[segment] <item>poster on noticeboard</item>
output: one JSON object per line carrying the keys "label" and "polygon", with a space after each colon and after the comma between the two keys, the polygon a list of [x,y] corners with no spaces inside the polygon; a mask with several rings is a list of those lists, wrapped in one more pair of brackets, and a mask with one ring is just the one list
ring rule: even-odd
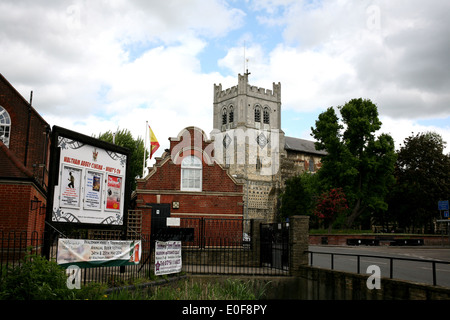
{"label": "poster on noticeboard", "polygon": [[108,175],[107,190],[107,196],[106,209],[109,210],[118,210],[120,209],[121,199],[121,192],[123,183],[122,182],[122,178],[118,176]]}
{"label": "poster on noticeboard", "polygon": [[52,158],[56,165],[52,169],[50,187],[53,191],[49,205],[48,211],[50,222],[124,226],[124,220],[126,189],[128,150],[121,147],[61,128],[57,128],[54,139],[55,143],[52,152]]}

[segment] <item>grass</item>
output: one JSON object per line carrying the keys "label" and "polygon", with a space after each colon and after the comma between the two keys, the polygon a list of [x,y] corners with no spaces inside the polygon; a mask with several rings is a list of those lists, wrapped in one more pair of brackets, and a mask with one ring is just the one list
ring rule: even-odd
{"label": "grass", "polygon": [[94,282],[82,285],[80,289],[70,289],[67,282],[67,276],[65,270],[59,266],[53,261],[49,261],[42,257],[35,254],[28,254],[20,264],[12,267],[2,267],[0,281],[0,300],[231,300],[255,300],[261,298],[266,288],[257,281],[246,281],[234,279],[229,279],[222,281],[208,281],[200,279],[188,279],[182,274],[158,276],[150,274],[149,277],[136,279],[130,282],[117,279],[112,277],[105,283]]}
{"label": "grass", "polygon": [[262,287],[256,282],[251,280],[247,281],[231,279],[221,282],[204,282],[191,279],[186,279],[161,286],[157,286],[144,289],[136,289],[132,290],[126,289],[115,291],[107,295],[106,294],[99,296],[99,300],[257,300],[263,298],[267,284]]}

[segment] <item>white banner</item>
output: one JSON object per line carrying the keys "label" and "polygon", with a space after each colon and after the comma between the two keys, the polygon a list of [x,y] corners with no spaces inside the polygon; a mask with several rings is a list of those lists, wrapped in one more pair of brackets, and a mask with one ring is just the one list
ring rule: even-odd
{"label": "white banner", "polygon": [[141,241],[139,240],[130,241],[110,240],[95,240],[73,239],[58,239],[58,245],[57,264],[64,266],[78,265],[84,267],[107,266],[132,265],[139,264],[141,257]]}
{"label": "white banner", "polygon": [[181,245],[181,241],[165,241],[167,242],[156,241],[155,246],[155,275],[161,275],[173,273],[177,273],[181,272],[182,266]]}

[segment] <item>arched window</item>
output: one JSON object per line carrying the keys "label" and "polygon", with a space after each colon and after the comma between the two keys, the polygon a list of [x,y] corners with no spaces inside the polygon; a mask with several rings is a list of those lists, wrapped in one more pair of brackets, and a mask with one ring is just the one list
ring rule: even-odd
{"label": "arched window", "polygon": [[225,108],[223,108],[222,115],[222,125],[225,125],[227,122],[227,109]]}
{"label": "arched window", "polygon": [[233,123],[234,121],[234,110],[233,106],[230,106],[229,109],[229,123]]}
{"label": "arched window", "polygon": [[202,161],[198,158],[194,156],[187,156],[182,160],[181,167],[181,191],[202,191]]}
{"label": "arched window", "polygon": [[314,172],[315,171],[314,168],[314,161],[313,157],[310,157],[309,160],[309,170],[310,172]]}
{"label": "arched window", "polygon": [[254,112],[254,118],[255,122],[261,122],[261,110],[260,106],[256,106]]}
{"label": "arched window", "polygon": [[270,111],[268,107],[265,107],[263,111],[263,123],[265,124],[269,124],[270,122]]}
{"label": "arched window", "polygon": [[9,146],[10,137],[11,119],[7,111],[1,105],[0,108],[0,139],[8,148]]}

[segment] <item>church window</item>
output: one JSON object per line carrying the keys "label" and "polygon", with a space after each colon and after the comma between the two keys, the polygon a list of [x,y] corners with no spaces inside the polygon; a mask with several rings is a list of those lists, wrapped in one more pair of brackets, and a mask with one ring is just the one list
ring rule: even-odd
{"label": "church window", "polygon": [[0,139],[8,148],[9,146],[10,136],[11,120],[9,115],[7,111],[1,105],[0,108]]}
{"label": "church window", "polygon": [[222,112],[222,125],[225,125],[227,122],[227,111],[225,107]]}
{"label": "church window", "polygon": [[313,157],[310,157],[309,162],[309,170],[310,172],[314,172],[315,171],[314,168],[314,161]]}
{"label": "church window", "polygon": [[232,105],[229,109],[229,123],[233,123],[234,121],[234,110]]}
{"label": "church window", "polygon": [[259,106],[256,106],[254,113],[254,116],[255,122],[261,122],[261,110]]}
{"label": "church window", "polygon": [[188,156],[183,159],[181,165],[181,191],[202,191],[202,161],[198,158],[194,156]]}
{"label": "church window", "polygon": [[270,122],[270,111],[268,107],[265,107],[263,111],[263,123],[265,124],[269,124]]}

